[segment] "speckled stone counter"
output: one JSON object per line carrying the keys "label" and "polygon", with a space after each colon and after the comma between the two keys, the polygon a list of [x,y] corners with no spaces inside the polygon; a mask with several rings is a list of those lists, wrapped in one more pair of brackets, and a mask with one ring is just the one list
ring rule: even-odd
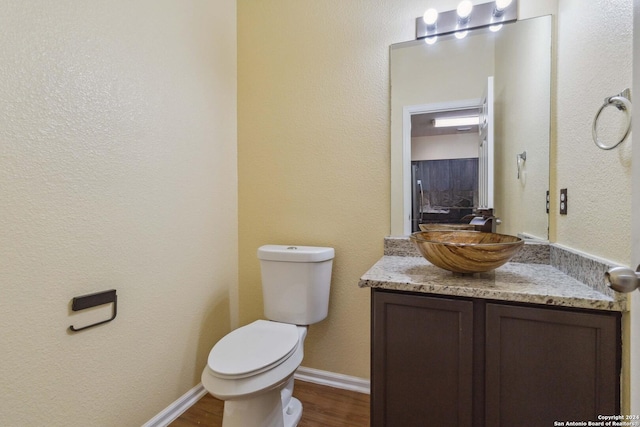
{"label": "speckled stone counter", "polygon": [[591,287],[569,276],[550,265],[542,264],[510,262],[492,272],[465,276],[456,275],[432,265],[422,257],[410,256],[392,256],[386,255],[362,276],[359,282],[360,287],[365,287],[487,299],[590,309],[616,311],[627,311],[626,298],[616,295],[612,296],[596,291]]}

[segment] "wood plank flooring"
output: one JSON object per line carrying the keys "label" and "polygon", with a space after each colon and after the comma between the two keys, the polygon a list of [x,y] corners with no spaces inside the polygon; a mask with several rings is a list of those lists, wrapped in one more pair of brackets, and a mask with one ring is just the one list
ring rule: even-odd
{"label": "wood plank flooring", "polygon": [[[369,427],[369,395],[296,380],[294,388],[294,395],[303,403],[303,415],[298,427]],[[223,402],[207,394],[171,424],[170,427],[222,427]]]}

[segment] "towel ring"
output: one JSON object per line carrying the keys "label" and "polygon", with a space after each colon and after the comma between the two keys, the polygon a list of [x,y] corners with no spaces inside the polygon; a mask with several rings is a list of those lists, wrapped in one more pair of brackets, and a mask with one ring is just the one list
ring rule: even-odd
{"label": "towel ring", "polygon": [[[621,93],[614,96],[605,98],[604,103],[599,109],[596,114],[593,122],[592,131],[593,140],[598,147],[604,150],[610,150],[616,147],[626,139],[630,132],[631,128],[631,111],[632,105],[630,99],[630,89],[626,89]],[[625,133],[619,141],[613,145],[605,145],[599,138],[597,132],[597,122],[600,115],[603,110],[610,105],[614,105],[618,110],[625,111],[627,118],[627,127]]]}

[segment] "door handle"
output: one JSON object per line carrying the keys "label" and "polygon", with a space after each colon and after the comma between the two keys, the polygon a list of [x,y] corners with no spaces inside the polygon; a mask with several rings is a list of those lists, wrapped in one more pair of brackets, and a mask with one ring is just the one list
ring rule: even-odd
{"label": "door handle", "polygon": [[626,267],[614,267],[608,270],[605,274],[605,280],[608,287],[615,291],[623,293],[628,293],[632,292],[640,287],[640,264],[636,270],[636,271]]}

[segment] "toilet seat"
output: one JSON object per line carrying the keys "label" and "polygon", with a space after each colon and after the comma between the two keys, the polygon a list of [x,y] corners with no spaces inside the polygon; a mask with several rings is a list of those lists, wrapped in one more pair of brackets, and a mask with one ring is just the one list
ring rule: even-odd
{"label": "toilet seat", "polygon": [[250,324],[234,330],[219,341],[212,349],[208,358],[208,366],[214,376],[226,379],[235,379],[246,378],[267,371],[280,364],[294,353],[298,347],[299,335],[296,325],[263,320],[258,320]]}

